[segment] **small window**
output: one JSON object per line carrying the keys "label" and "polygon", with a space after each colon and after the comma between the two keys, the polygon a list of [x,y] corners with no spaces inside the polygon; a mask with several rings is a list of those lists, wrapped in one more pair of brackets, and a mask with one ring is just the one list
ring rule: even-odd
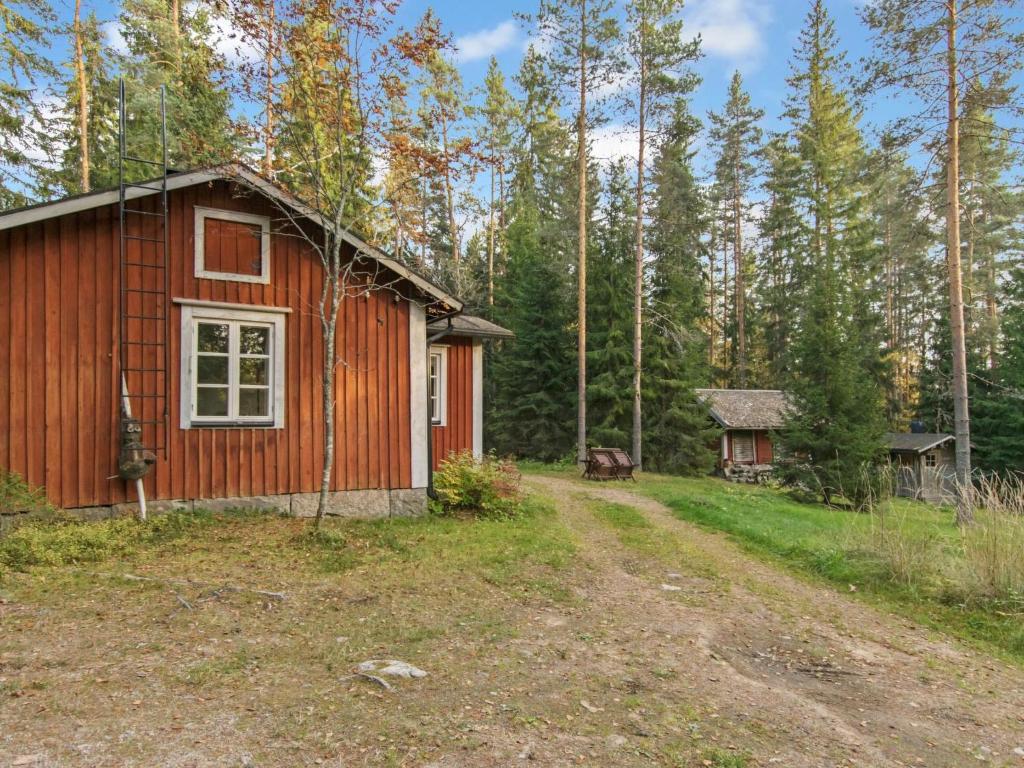
{"label": "small window", "polygon": [[213,209],[196,206],[195,211],[195,275],[200,278],[268,284],[270,280],[270,217],[239,212]]}
{"label": "small window", "polygon": [[284,351],[284,315],[270,312],[238,311],[214,308],[184,307],[182,313],[182,427],[231,425],[283,427]]}
{"label": "small window", "polygon": [[442,347],[432,348],[430,353],[429,382],[431,422],[435,425],[445,425],[446,387],[446,375],[447,349]]}
{"label": "small window", "polygon": [[935,453],[927,453],[924,457],[924,462],[926,467],[931,468],[935,468],[937,465],[937,457]]}

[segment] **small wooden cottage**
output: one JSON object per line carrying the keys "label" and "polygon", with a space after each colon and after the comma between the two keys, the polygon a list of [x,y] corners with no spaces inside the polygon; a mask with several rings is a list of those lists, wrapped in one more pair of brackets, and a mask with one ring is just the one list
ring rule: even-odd
{"label": "small wooden cottage", "polygon": [[896,493],[900,496],[938,503],[948,502],[955,499],[956,491],[954,436],[942,433],[911,432],[907,433],[888,433],[886,437],[892,463],[896,473]]}
{"label": "small wooden cottage", "polygon": [[696,393],[700,401],[707,405],[712,418],[723,430],[718,447],[717,468],[728,477],[736,475],[753,476],[770,470],[775,458],[771,432],[782,427],[785,421],[788,401],[784,393],[779,390],[697,389]]}
{"label": "small wooden cottage", "polygon": [[321,373],[324,353],[336,356],[334,466],[330,482],[333,513],[374,517],[423,511],[433,468],[452,451],[483,451],[482,342],[509,334],[488,322],[463,316],[460,299],[349,232],[345,246],[353,267],[350,288],[342,304],[335,350],[324,350],[317,311],[324,273],[310,237],[323,224],[316,212],[243,165],[170,173],[164,181],[128,186],[122,198],[118,190],[100,191],[0,213],[0,466],[43,488],[53,505],[99,515],[132,507],[137,499],[134,475],[140,475],[151,507],[260,507],[303,516],[315,510],[324,448]]}

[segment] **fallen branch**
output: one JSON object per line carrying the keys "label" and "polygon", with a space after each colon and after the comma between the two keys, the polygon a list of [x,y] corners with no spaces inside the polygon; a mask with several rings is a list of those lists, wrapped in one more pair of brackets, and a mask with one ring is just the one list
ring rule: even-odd
{"label": "fallen branch", "polygon": [[175,591],[174,595],[178,602],[185,608],[190,611],[193,610],[193,606],[183,597],[179,593]]}

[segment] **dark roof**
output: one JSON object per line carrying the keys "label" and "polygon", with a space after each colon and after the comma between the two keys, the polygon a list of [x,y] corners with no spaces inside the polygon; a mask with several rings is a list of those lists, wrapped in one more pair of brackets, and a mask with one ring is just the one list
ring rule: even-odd
{"label": "dark roof", "polygon": [[899,452],[922,453],[954,439],[952,435],[941,433],[887,433],[886,440],[891,452]]}
{"label": "dark roof", "polygon": [[699,389],[695,391],[699,399],[708,405],[712,417],[723,427],[729,429],[777,429],[784,425],[789,407],[789,401],[785,393],[780,390]]}
{"label": "dark roof", "polygon": [[[509,338],[514,338],[514,334],[510,331],[481,317],[463,314],[451,318],[451,335],[457,336],[492,339]],[[447,320],[435,320],[428,323],[429,330],[437,332],[444,329],[447,325]]]}
{"label": "dark roof", "polygon": [[[167,178],[167,189],[172,190],[220,179],[242,184],[289,208],[302,216],[322,225],[326,222],[320,212],[274,182],[241,163],[231,163],[222,165],[170,172]],[[119,190],[115,187],[25,206],[0,212],[0,230],[118,202]],[[407,280],[424,294],[432,297],[447,307],[459,311],[463,303],[450,294],[442,287],[410,268],[395,257],[368,243],[352,230],[343,230],[343,236],[358,253],[364,254]],[[136,183],[126,191],[126,198],[136,198],[156,194],[160,188],[152,186],[162,179],[150,179]]]}

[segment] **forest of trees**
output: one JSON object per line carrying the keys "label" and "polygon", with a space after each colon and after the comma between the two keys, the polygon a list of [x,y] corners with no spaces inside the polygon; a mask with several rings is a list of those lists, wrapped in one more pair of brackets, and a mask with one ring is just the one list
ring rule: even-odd
{"label": "forest of trees", "polygon": [[[1021,106],[1016,87],[1024,43],[1010,0],[963,2],[955,30],[965,42],[951,64],[949,1],[874,0],[861,13],[876,53],[863,62],[848,59],[823,0],[809,0],[782,103],[760,103],[737,72],[726,85],[700,83],[694,71],[701,43],[686,31],[682,0],[544,0],[521,20],[536,38],[516,72],[503,72],[493,58],[483,84],[467,90],[440,22],[429,13],[409,34],[390,28],[391,4],[369,0],[269,0],[240,4],[171,0],[121,0],[116,46],[87,2],[76,0],[70,24],[44,0],[0,0],[0,209],[113,185],[117,174],[117,82],[125,78],[134,152],[155,152],[158,86],[167,85],[171,164],[180,169],[240,158],[305,198],[334,199],[347,224],[457,292],[469,309],[513,330],[517,338],[489,350],[487,442],[498,453],[547,460],[571,458],[585,442],[631,447],[653,471],[694,472],[709,468],[709,423],[692,390],[703,386],[787,389],[799,407],[781,436],[788,448],[824,463],[840,485],[864,463],[884,457],[883,434],[921,420],[934,431],[954,430],[956,312],[951,313],[947,266],[954,231],[963,299],[963,336],[976,468],[1024,471],[1024,194],[1021,187]],[[639,134],[639,156],[611,162],[593,156],[594,130],[613,115]],[[907,112],[885,126],[865,125],[864,100],[897,96]],[[310,171],[310,147],[327,146],[345,158],[344,171],[327,178]],[[696,115],[691,98],[696,89],[721,89],[718,110]],[[362,62],[373,58],[379,96],[364,104]],[[955,222],[950,221],[949,161],[956,169]],[[54,36],[66,38],[69,60],[53,60]],[[351,45],[356,33],[376,45],[362,54]],[[952,103],[956,142],[948,140],[946,113]],[[958,100],[947,102],[949,82],[956,82]]]}

